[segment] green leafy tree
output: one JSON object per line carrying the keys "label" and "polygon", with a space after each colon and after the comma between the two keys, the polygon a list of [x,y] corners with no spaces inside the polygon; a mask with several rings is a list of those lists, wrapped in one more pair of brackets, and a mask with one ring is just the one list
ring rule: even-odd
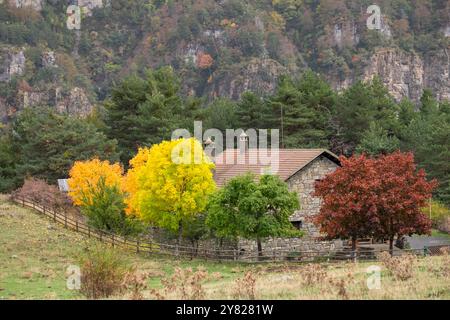
{"label": "green leafy tree", "polygon": [[126,215],[125,210],[126,206],[123,194],[117,185],[107,185],[104,177],[100,177],[100,178],[96,185],[91,187],[87,195],[82,198],[81,212],[88,218],[88,223],[94,227],[106,231],[123,235],[136,235],[143,231],[144,225],[137,219]]}
{"label": "green leafy tree", "polygon": [[105,135],[97,130],[94,126],[82,119],[58,113],[49,108],[41,108],[30,108],[23,110],[13,124],[12,139],[12,147],[17,159],[15,172],[19,180],[23,180],[27,175],[41,178],[53,183],[59,178],[67,177],[68,172],[75,161],[96,158],[117,161],[116,141],[107,139]]}
{"label": "green leafy tree", "polygon": [[258,247],[258,255],[262,256],[262,240],[267,237],[286,236],[300,236],[299,232],[295,230],[289,220],[289,218],[299,207],[298,195],[294,192],[289,192],[287,185],[276,176],[268,175],[261,176],[258,181],[251,173],[246,175],[237,177],[229,181],[223,188],[219,190],[212,196],[208,208],[208,213],[206,221],[207,226],[220,238],[231,238],[242,237],[248,239],[255,239]]}
{"label": "green leafy tree", "polygon": [[205,214],[201,214],[194,217],[190,220],[184,222],[183,231],[183,237],[191,242],[192,246],[198,250],[199,241],[205,238],[208,234],[208,229],[205,223],[206,216]]}

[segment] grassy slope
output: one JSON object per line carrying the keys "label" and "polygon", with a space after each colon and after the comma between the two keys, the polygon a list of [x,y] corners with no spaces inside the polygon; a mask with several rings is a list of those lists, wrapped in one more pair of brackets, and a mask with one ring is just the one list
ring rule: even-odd
{"label": "grassy slope", "polygon": [[[84,248],[97,244],[93,240],[89,241],[82,236],[67,230],[52,221],[33,212],[8,203],[5,196],[0,196],[0,299],[74,299],[83,298],[79,293],[66,289],[65,270],[71,264],[77,264],[77,257]],[[176,266],[196,268],[203,265],[209,273],[220,273],[222,277],[211,279],[204,284],[208,298],[232,299],[235,286],[235,279],[242,276],[245,271],[251,269],[257,275],[256,290],[257,298],[266,299],[328,299],[343,298],[338,294],[339,288],[328,280],[321,281],[313,286],[302,285],[301,266],[290,270],[285,266],[254,266],[231,264],[208,263],[203,261],[184,261],[178,262],[173,260],[142,256],[121,252],[132,262],[138,266],[139,270],[149,272],[150,276],[148,284],[150,288],[159,288],[161,277],[171,274]],[[365,263],[354,264],[350,263],[324,265],[329,279],[345,279],[345,285],[350,298],[365,299],[450,299],[450,278],[429,270],[442,266],[443,261],[440,257],[422,259],[418,261],[413,279],[402,282],[396,281],[383,268],[382,290],[368,290],[366,286],[366,269],[371,264]],[[168,298],[177,298],[176,294],[169,294]],[[149,291],[145,296],[150,297]]]}
{"label": "grassy slope", "polygon": [[[66,289],[66,270],[69,265],[77,263],[79,255],[85,247],[96,245],[97,241],[87,239],[83,236],[71,231],[65,230],[63,226],[55,223],[46,217],[40,216],[35,212],[9,203],[6,196],[0,194],[0,299],[54,299],[83,298],[78,293]],[[210,272],[220,272],[223,276],[223,282],[235,277],[238,273],[235,264],[228,264],[206,263],[202,261],[189,261],[177,262],[172,260],[151,258],[122,252],[133,263],[139,266],[140,270],[149,272],[151,276],[149,283],[151,287],[160,287],[160,278],[166,274],[171,273],[176,266],[184,267],[196,267],[202,265]]]}

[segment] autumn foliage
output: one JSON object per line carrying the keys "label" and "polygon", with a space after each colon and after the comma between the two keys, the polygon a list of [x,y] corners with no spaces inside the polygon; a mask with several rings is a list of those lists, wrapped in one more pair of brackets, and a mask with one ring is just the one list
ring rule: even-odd
{"label": "autumn foliage", "polygon": [[194,139],[182,139],[173,141],[164,141],[147,149],[141,149],[135,158],[130,161],[131,167],[125,179],[124,189],[128,194],[128,212],[137,214],[144,220],[154,225],[174,231],[180,231],[183,222],[193,218],[205,209],[208,197],[215,189],[212,171],[214,165],[204,153],[201,144]]}
{"label": "autumn foliage", "polygon": [[202,69],[206,69],[209,68],[213,65],[214,61],[211,55],[203,53],[199,53],[197,57],[197,66]]}
{"label": "autumn foliage", "polygon": [[68,184],[70,189],[69,194],[75,205],[82,206],[84,202],[85,197],[89,198],[92,191],[98,184],[101,177],[104,178],[106,186],[115,186],[120,187],[122,183],[122,175],[123,171],[121,166],[117,163],[111,165],[109,161],[102,161],[97,159],[86,161],[77,161],[71,169],[69,175]]}
{"label": "autumn foliage", "polygon": [[150,148],[139,148],[138,152],[135,157],[131,159],[129,163],[130,167],[123,179],[123,183],[122,186],[123,190],[127,195],[125,202],[127,206],[126,211],[128,215],[140,216],[139,204],[138,199],[137,193],[139,188],[138,182],[138,178],[141,170],[145,165],[149,158],[150,152]]}
{"label": "autumn foliage", "polygon": [[341,157],[342,167],[317,183],[314,195],[322,198],[323,202],[320,212],[314,219],[322,232],[332,239],[352,239],[355,249],[356,239],[364,237],[372,237],[389,240],[392,248],[394,238],[412,234],[424,234],[429,233],[431,226],[431,221],[422,213],[421,209],[431,197],[431,193],[436,186],[436,181],[427,182],[424,171],[416,169],[413,154],[396,152],[392,154],[381,156],[375,159],[362,155],[349,158]]}

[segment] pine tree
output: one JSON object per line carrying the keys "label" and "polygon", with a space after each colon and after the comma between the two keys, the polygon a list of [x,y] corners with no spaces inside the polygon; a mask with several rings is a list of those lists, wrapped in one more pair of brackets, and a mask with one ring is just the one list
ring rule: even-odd
{"label": "pine tree", "polygon": [[346,90],[339,99],[336,111],[335,118],[339,126],[339,130],[341,134],[340,138],[346,147],[345,153],[352,153],[355,147],[360,143],[365,131],[369,128],[371,122],[375,121],[381,125],[390,134],[394,132],[398,125],[397,119],[398,107],[392,97],[382,83],[380,79],[374,78],[372,82],[368,83],[358,82]]}
{"label": "pine tree", "polygon": [[450,204],[450,110],[450,106],[449,102],[444,102],[438,103],[430,94],[430,92],[425,91],[421,101],[420,111],[407,127],[404,130],[404,138],[403,149],[413,151],[420,167],[425,168],[429,177],[439,180],[439,186],[435,192],[439,199],[447,204]]}
{"label": "pine tree", "polygon": [[164,67],[157,70],[147,70],[145,80],[137,76],[132,76],[126,79],[119,85],[113,89],[111,100],[106,103],[107,115],[105,121],[108,127],[107,133],[109,137],[117,139],[122,162],[126,167],[129,161],[137,151],[139,147],[148,146],[158,143],[165,139],[170,139],[172,130],[176,129],[185,117],[183,105],[183,101],[179,95],[180,83],[172,68]]}
{"label": "pine tree", "polygon": [[391,153],[400,149],[400,142],[398,138],[394,136],[390,136],[387,130],[385,129],[379,124],[375,122],[372,122],[369,128],[363,135],[361,142],[356,150],[359,153],[365,153],[369,155],[374,156]]}
{"label": "pine tree", "polygon": [[91,124],[82,119],[55,113],[52,109],[43,107],[24,109],[13,124],[12,148],[16,152],[17,160],[15,171],[18,179],[23,180],[26,175],[44,179],[54,184],[57,179],[66,177],[73,163],[78,160],[85,160],[96,157],[113,161],[117,160],[116,141],[108,139]]}
{"label": "pine tree", "polygon": [[275,120],[283,135],[283,143],[285,147],[297,148],[304,147],[328,147],[331,134],[331,117],[335,102],[335,95],[333,91],[326,82],[322,81],[317,75],[311,72],[306,72],[300,80],[294,80],[285,77],[281,80],[277,91],[274,96],[270,98],[270,103],[275,116]]}
{"label": "pine tree", "polygon": [[241,99],[238,104],[236,112],[238,127],[246,130],[249,129],[267,129],[272,128],[270,122],[271,115],[271,111],[270,107],[266,102],[266,101],[252,92],[245,92],[241,97]]}
{"label": "pine tree", "polygon": [[0,193],[8,192],[13,190],[19,187],[20,181],[18,181],[15,171],[16,156],[12,148],[10,135],[5,134],[0,136]]}

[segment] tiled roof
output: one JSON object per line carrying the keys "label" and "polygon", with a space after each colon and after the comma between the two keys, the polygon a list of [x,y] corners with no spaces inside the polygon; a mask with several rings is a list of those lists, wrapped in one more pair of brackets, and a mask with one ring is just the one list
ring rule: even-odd
{"label": "tiled roof", "polygon": [[[285,181],[315,159],[322,155],[339,164],[339,160],[337,156],[329,151],[324,149],[279,149],[278,166],[277,172],[272,172],[277,169],[277,165],[271,167],[270,162],[262,160],[262,156],[266,156],[270,159],[271,149],[250,149],[243,154],[241,154],[239,149],[227,149],[222,153],[213,158],[216,165],[214,176],[217,185],[221,187],[228,181],[234,177],[250,172],[258,176],[265,173],[275,173]],[[242,160],[238,163],[239,157]]]}

